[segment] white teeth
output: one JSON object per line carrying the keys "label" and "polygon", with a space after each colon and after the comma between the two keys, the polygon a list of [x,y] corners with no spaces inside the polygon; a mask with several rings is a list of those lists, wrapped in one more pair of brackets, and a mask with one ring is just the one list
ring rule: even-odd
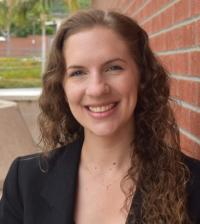
{"label": "white teeth", "polygon": [[115,104],[108,104],[110,105],[99,106],[97,107],[89,106],[89,110],[93,112],[100,113],[101,112],[105,112],[111,109],[114,105]]}

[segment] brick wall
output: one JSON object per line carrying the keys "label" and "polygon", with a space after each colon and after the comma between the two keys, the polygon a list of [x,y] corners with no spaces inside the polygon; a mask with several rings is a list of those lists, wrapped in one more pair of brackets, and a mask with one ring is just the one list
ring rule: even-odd
{"label": "brick wall", "polygon": [[[24,38],[20,37],[11,37],[10,40],[9,45],[8,47],[8,43],[5,41],[1,41],[0,44],[0,57],[24,57],[35,56],[40,57],[41,55],[41,36],[36,36],[38,35],[34,36],[29,36]],[[47,45],[46,49],[50,49],[49,48],[51,41],[51,37],[46,36],[46,45]]]}
{"label": "brick wall", "polygon": [[174,109],[180,129],[181,137],[181,144],[184,152],[192,156],[200,159],[200,0],[108,0],[93,0],[92,3],[94,8],[107,9],[114,9],[126,14],[137,20],[142,27],[148,32],[152,48],[159,57],[171,75],[171,96],[175,99],[176,103]]}

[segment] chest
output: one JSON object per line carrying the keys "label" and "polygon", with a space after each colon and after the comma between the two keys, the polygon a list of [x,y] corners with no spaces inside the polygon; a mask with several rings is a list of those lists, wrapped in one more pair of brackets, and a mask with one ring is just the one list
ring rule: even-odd
{"label": "chest", "polygon": [[[126,200],[126,196],[122,190],[120,180],[110,179],[112,180],[96,179],[98,180],[83,178],[79,178],[79,181],[77,189],[74,216],[76,224],[94,224],[92,223],[99,224],[125,224],[128,214],[128,208],[125,207]],[[126,205],[129,207],[130,202]]]}

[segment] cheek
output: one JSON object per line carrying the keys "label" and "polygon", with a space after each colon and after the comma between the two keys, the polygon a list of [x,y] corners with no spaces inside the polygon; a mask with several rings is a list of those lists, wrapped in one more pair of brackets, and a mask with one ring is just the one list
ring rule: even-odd
{"label": "cheek", "polygon": [[138,80],[135,78],[131,77],[131,80],[130,78],[122,81],[118,84],[118,90],[119,88],[121,92],[124,96],[131,97],[129,96],[135,97],[133,96],[137,97],[138,89]]}
{"label": "cheek", "polygon": [[136,95],[137,98],[138,89],[139,85],[139,77],[137,73],[135,76],[132,76],[132,81],[128,82],[128,85],[127,90],[129,88],[130,91],[132,91],[132,93]]}
{"label": "cheek", "polygon": [[69,106],[70,106],[79,102],[81,98],[81,94],[79,88],[76,86],[69,83],[70,84],[66,84],[65,83],[64,88],[66,99],[69,104]]}

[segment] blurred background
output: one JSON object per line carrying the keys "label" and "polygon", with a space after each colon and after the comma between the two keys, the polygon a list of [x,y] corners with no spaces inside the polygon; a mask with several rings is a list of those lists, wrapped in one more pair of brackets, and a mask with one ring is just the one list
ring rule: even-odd
{"label": "blurred background", "polygon": [[194,158],[200,159],[200,0],[0,0],[0,191],[7,170],[14,158],[18,156],[39,151],[37,144],[39,141],[39,129],[37,125],[37,118],[39,111],[38,104],[38,100],[41,90],[41,76],[53,37],[63,18],[65,18],[72,12],[86,8],[113,9],[126,14],[131,17],[137,20],[140,25],[146,30],[149,35],[151,47],[157,56],[168,70],[170,74],[171,90],[171,97],[174,101],[172,106],[176,116],[180,131],[181,144],[183,152]]}
{"label": "blurred background", "polygon": [[91,4],[89,0],[81,0],[77,1],[67,0],[0,0],[0,64],[1,68],[0,75],[1,79],[0,88],[17,88],[40,87],[41,83],[41,71],[43,71],[47,52],[50,46],[54,34],[61,23],[62,19],[66,17],[72,12],[82,8],[88,8]]}
{"label": "blurred background", "polygon": [[71,13],[80,9],[89,8],[91,4],[90,0],[4,0],[0,0],[0,193],[2,188],[4,178],[13,159],[18,156],[38,152],[40,148],[36,145],[39,143],[39,129],[37,123],[37,117],[39,113],[38,98],[41,92],[41,80],[45,65],[47,56],[53,37],[63,18],[65,18]]}

